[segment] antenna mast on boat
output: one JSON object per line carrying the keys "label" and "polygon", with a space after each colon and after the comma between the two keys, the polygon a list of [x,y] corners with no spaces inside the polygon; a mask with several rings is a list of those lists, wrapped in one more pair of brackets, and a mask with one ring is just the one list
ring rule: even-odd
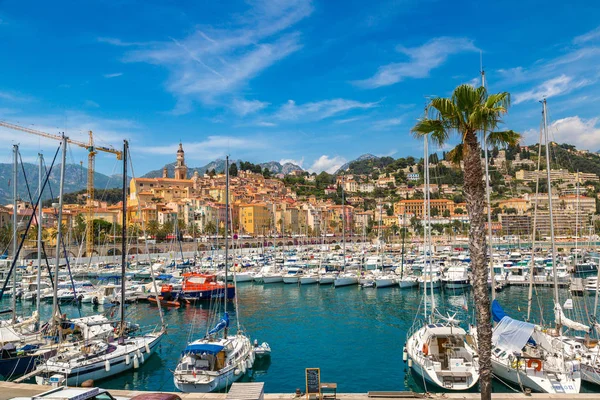
{"label": "antenna mast on boat", "polygon": [[[122,222],[121,265],[121,288],[120,315],[121,319],[120,324],[120,336],[123,337],[125,330],[125,277],[127,258],[127,235],[126,237],[127,229],[127,167],[128,145],[128,141],[124,139],[123,146],[123,165],[122,188]],[[159,306],[160,309],[160,303],[156,302]],[[152,270],[150,274],[153,274]]]}
{"label": "antenna mast on boat", "polygon": [[[550,229],[552,252],[553,280],[554,290],[555,304],[559,305],[558,283],[557,278],[557,261],[554,226],[553,215],[552,190],[551,185],[550,158],[550,153],[549,148],[550,144],[548,135],[547,122],[547,103],[545,98],[542,102],[543,106],[543,123],[546,148],[545,147],[547,177],[548,191],[549,207]],[[561,323],[560,318],[557,322],[557,328],[560,332]]]}
{"label": "antenna mast on boat", "polygon": [[[229,157],[227,154],[225,164],[225,174],[226,178],[225,185],[226,185],[225,190],[225,271],[224,294],[224,313],[227,314],[228,288],[228,248],[229,242],[228,240],[229,216]],[[224,338],[227,338],[228,328],[229,327],[225,326],[224,331]]]}

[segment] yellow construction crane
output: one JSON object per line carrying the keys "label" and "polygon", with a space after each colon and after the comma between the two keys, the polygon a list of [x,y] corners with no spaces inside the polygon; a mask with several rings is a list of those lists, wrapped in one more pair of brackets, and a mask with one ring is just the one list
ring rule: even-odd
{"label": "yellow construction crane", "polygon": [[[111,148],[100,146],[94,146],[93,135],[92,131],[89,131],[89,138],[88,143],[66,138],[67,142],[86,149],[88,152],[87,201],[86,205],[87,211],[87,216],[86,220],[87,224],[86,235],[86,256],[91,256],[94,249],[94,234],[93,230],[94,208],[94,183],[95,157],[98,151],[115,154],[118,160],[122,160],[122,151],[116,150]],[[62,141],[62,136],[48,133],[2,121],[0,121],[0,127],[16,130],[55,140]]]}

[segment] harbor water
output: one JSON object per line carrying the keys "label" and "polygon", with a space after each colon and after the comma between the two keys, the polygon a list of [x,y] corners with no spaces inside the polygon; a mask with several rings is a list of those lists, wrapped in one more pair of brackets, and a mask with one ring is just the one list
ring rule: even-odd
{"label": "harbor water", "polygon": [[[271,393],[292,393],[296,388],[305,389],[305,367],[317,367],[321,369],[321,382],[337,382],[339,392],[364,392],[378,390],[429,390],[420,379],[412,375],[402,360],[402,352],[407,332],[415,322],[422,323],[423,317],[422,290],[383,289],[310,285],[303,286],[278,284],[268,285],[246,283],[238,285],[238,306],[231,304],[232,330],[236,329],[236,315],[250,338],[268,342],[273,350],[270,362],[256,363],[253,376],[245,379],[265,382],[265,391]],[[99,386],[106,388],[157,391],[175,391],[172,373],[177,364],[180,353],[188,341],[204,336],[209,322],[210,305],[197,303],[184,306],[178,309],[164,309],[168,332],[156,354],[149,358],[140,369],[98,382]],[[440,291],[435,294],[436,305],[442,314],[456,315],[464,327],[475,320],[472,293]],[[496,296],[508,314],[518,319],[525,319],[527,310],[527,287],[508,287]],[[536,288],[534,295],[532,321],[553,323],[552,288]],[[160,321],[157,307],[143,302],[127,306],[127,319],[143,326],[157,325]],[[72,318],[107,311],[105,307],[85,304],[81,306],[63,305],[61,310]],[[576,317],[583,318],[582,312],[593,308],[593,297],[587,296],[575,299],[576,308],[570,312]],[[34,302],[22,301],[18,305],[26,314],[34,309]],[[42,317],[50,315],[52,304],[42,303]],[[512,390],[495,381],[494,390],[504,392]],[[4,298],[0,304],[2,310],[10,307],[10,298]],[[582,391],[598,391],[592,386],[583,385]],[[562,302],[569,297],[567,291],[561,289]]]}

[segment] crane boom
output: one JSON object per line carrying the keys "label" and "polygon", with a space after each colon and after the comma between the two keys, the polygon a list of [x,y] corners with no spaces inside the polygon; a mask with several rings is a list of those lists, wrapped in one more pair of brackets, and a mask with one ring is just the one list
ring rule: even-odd
{"label": "crane boom", "polygon": [[[86,207],[87,214],[86,245],[86,256],[91,257],[93,251],[94,241],[93,223],[94,215],[94,188],[95,157],[98,151],[115,154],[118,160],[122,160],[123,155],[122,151],[117,150],[107,147],[94,145],[93,136],[92,131],[89,131],[89,139],[88,143],[68,138],[64,138],[67,142],[86,149],[88,154],[87,198]],[[0,121],[0,127],[24,132],[50,139],[62,141],[63,137],[60,135],[56,135],[25,127],[2,121]]]}

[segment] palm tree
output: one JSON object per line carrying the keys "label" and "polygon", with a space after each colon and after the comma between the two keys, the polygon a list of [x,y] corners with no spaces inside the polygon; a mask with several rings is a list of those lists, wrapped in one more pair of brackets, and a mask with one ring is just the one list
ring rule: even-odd
{"label": "palm tree", "polygon": [[452,136],[458,137],[459,143],[449,156],[453,161],[464,161],[464,190],[470,222],[469,237],[469,246],[474,277],[473,284],[476,312],[480,374],[481,399],[491,399],[491,347],[492,331],[489,294],[487,286],[488,268],[488,255],[485,226],[486,220],[484,211],[485,199],[484,178],[481,159],[481,148],[478,138],[478,132],[485,132],[489,145],[517,145],[520,135],[510,130],[504,131],[495,131],[502,122],[502,116],[507,113],[510,102],[510,95],[506,92],[489,95],[484,87],[475,88],[469,85],[460,85],[453,92],[451,98],[432,98],[427,106],[426,115],[411,130],[416,137],[429,136],[431,140],[441,146],[447,143]]}

